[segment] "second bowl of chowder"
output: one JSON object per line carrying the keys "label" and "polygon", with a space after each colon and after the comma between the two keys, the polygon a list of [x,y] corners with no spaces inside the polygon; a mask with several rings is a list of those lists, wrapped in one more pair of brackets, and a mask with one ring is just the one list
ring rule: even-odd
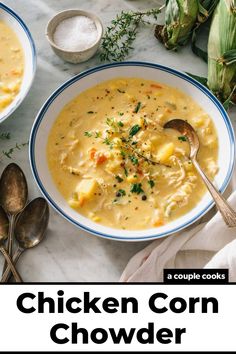
{"label": "second bowl of chowder", "polygon": [[21,103],[26,96],[30,88],[34,78],[36,67],[36,52],[34,42],[29,30],[21,18],[12,10],[0,2],[0,31],[1,35],[0,50],[0,123],[13,113],[15,110]]}
{"label": "second bowl of chowder", "polygon": [[42,192],[56,210],[68,220],[80,227],[97,235],[122,240],[145,240],[165,236],[183,229],[204,215],[213,205],[212,199],[194,168],[189,158],[189,145],[185,138],[177,131],[163,129],[163,125],[171,119],[180,118],[187,120],[196,130],[200,139],[199,164],[222,192],[226,189],[232,175],[234,160],[234,135],[230,121],[222,106],[207,89],[186,75],[175,70],[151,63],[127,62],[128,63],[111,64],[92,69],[73,78],[56,90],[43,106],[37,117],[32,131],[30,143],[30,156],[33,173]]}

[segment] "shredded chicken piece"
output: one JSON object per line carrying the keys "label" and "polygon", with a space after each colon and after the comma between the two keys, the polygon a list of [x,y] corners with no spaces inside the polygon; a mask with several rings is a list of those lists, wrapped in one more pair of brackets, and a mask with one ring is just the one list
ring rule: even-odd
{"label": "shredded chicken piece", "polygon": [[177,171],[169,172],[169,178],[170,176],[169,185],[173,185],[173,184],[177,187],[181,185],[183,181],[186,177],[186,173],[182,163],[180,159],[179,160],[176,156],[172,156],[171,159],[171,160],[174,164],[179,166],[179,170]]}

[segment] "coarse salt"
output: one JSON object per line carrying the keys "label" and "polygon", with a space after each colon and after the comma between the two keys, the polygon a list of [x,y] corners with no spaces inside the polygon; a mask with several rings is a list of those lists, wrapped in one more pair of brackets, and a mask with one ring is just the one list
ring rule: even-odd
{"label": "coarse salt", "polygon": [[61,21],[60,23],[56,28],[53,38],[55,44],[59,47],[64,50],[71,51],[82,51],[87,49],[93,45],[97,41],[98,33],[97,28],[93,20],[85,16],[74,16]]}

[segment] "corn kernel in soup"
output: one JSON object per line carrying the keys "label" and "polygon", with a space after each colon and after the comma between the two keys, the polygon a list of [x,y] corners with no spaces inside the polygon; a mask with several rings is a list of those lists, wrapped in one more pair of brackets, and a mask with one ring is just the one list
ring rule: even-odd
{"label": "corn kernel in soup", "polygon": [[104,82],[83,92],[65,106],[54,123],[49,136],[47,149],[49,169],[57,187],[73,209],[94,221],[110,227],[129,230],[145,229],[164,225],[192,210],[205,194],[206,190],[189,157],[189,146],[185,137],[175,130],[163,129],[163,125],[168,121],[175,118],[181,118],[188,121],[196,129],[200,140],[199,163],[212,180],[217,173],[218,140],[212,120],[194,100],[175,88],[157,82],[136,78],[117,78],[110,81]]}

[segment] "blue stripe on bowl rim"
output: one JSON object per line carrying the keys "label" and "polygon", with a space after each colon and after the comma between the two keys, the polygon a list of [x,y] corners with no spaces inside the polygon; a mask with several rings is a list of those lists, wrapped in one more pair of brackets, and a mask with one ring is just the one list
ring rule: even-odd
{"label": "blue stripe on bowl rim", "polygon": [[235,159],[235,137],[233,128],[229,118],[223,106],[213,94],[204,86],[193,78],[182,72],[162,65],[149,62],[133,61],[128,61],[124,62],[105,64],[85,71],[75,76],[67,81],[54,91],[48,99],[47,99],[37,115],[30,134],[29,151],[29,156],[32,172],[38,186],[42,193],[54,209],[65,218],[65,219],[81,229],[97,236],[114,240],[125,241],[143,241],[161,238],[180,231],[191,225],[203,216],[206,212],[210,210],[214,204],[213,200],[199,213],[189,221],[177,227],[162,233],[156,233],[149,236],[133,237],[124,237],[117,235],[112,235],[97,231],[81,224],[66,214],[53,200],[47,192],[41,181],[37,171],[35,159],[35,141],[40,124],[48,108],[60,93],[75,82],[93,73],[107,69],[123,66],[139,66],[157,69],[179,77],[193,85],[203,92],[215,105],[219,110],[224,121],[227,129],[230,142],[230,162],[228,171],[224,181],[219,191],[223,194],[229,183],[234,169]]}
{"label": "blue stripe on bowl rim", "polygon": [[32,36],[30,31],[24,22],[20,17],[20,16],[15,13],[12,9],[2,3],[0,3],[0,9],[2,9],[13,17],[15,18],[15,19],[20,25],[26,34],[28,38],[31,47],[32,57],[32,77],[31,81],[28,85],[28,89],[26,90],[25,94],[22,98],[14,100],[14,105],[10,111],[3,117],[0,119],[0,123],[1,123],[13,113],[19,106],[25,98],[27,95],[30,89],[33,82],[36,70],[37,64],[37,57],[35,44]]}

